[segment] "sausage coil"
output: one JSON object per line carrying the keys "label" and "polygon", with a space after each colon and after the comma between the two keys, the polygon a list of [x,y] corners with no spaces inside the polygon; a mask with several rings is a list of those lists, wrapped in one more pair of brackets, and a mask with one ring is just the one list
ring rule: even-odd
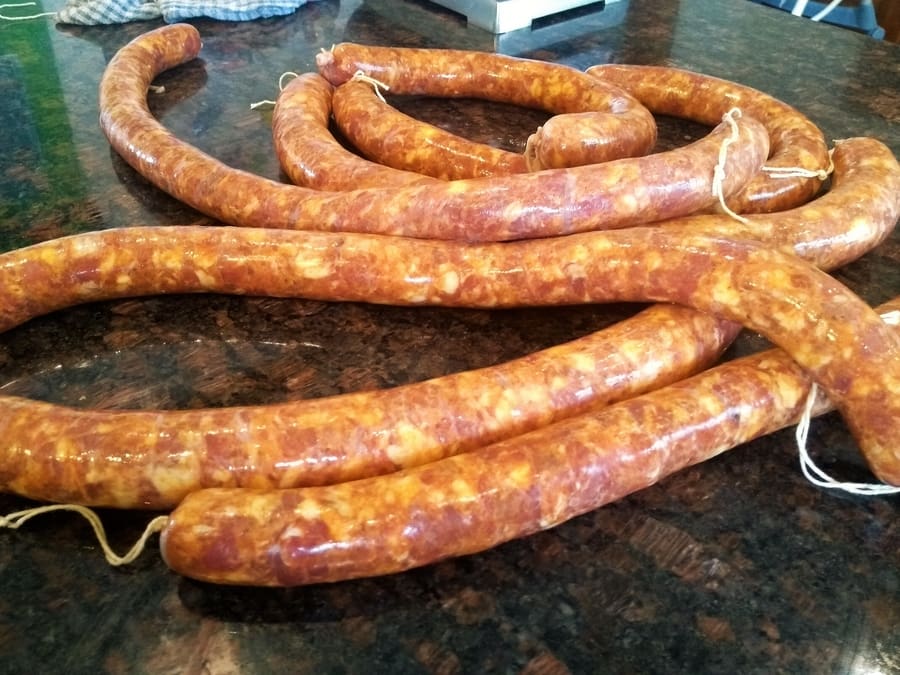
{"label": "sausage coil", "polygon": [[[717,124],[723,113],[735,106],[762,122],[769,131],[771,154],[766,164],[767,168],[800,169],[815,173],[828,168],[827,146],[821,131],[808,118],[793,107],[759,90],[710,76],[670,67],[604,64],[588,68],[586,72],[627,91],[654,113],[689,119],[708,125]],[[799,176],[786,178],[760,173],[740,192],[727,200],[728,206],[738,213],[773,212],[796,206],[812,198],[820,190],[821,178]]]}
{"label": "sausage coil", "polygon": [[[392,94],[461,98],[478,98],[549,111],[554,114],[529,140],[526,154],[528,171],[578,166],[643,155],[652,149],[656,141],[656,125],[651,113],[626,92],[568,66],[493,53],[446,49],[401,48],[342,43],[316,56],[319,72],[335,86],[350,81],[358,71],[388,86]],[[444,161],[468,163],[471,156],[492,155],[490,147],[456,138],[443,154]],[[406,119],[406,145],[411,145],[424,135],[426,127]],[[569,130],[575,123],[588,139],[576,138],[573,133],[557,140],[556,126]],[[376,112],[389,116],[387,108],[370,101]],[[422,165],[425,173],[440,166],[429,162]],[[348,121],[335,110],[337,122]],[[372,133],[371,142],[378,141]],[[411,170],[415,166],[400,166]]]}
{"label": "sausage coil", "polygon": [[[9,397],[3,398],[4,451],[0,455],[0,475],[4,489],[37,499],[134,508],[167,508],[195,489],[212,486],[288,487],[345,481],[407,467],[472,448],[684,376],[708,362],[734,334],[734,327],[682,308],[661,306],[584,339],[501,366],[389,390],[255,408],[188,411],[83,411]],[[3,296],[0,328],[7,329],[34,316],[80,302],[149,293],[212,292],[309,295],[312,287],[291,284],[301,259],[300,276],[330,278],[318,297],[345,298],[359,286],[359,270],[376,265],[383,283],[388,269],[411,269],[438,285],[442,262],[455,247],[455,270],[480,257],[479,247],[392,239],[379,256],[373,246],[380,238],[206,227],[202,228],[132,228],[75,235],[0,255],[0,286]],[[751,216],[743,226],[717,215],[682,219],[660,225],[675,232],[736,230],[739,236],[766,240],[826,268],[843,265],[883,240],[900,215],[900,167],[887,148],[873,139],[850,139],[836,146],[833,190],[811,204],[780,214]],[[314,260],[315,250],[335,250],[344,263],[339,269]],[[399,279],[381,302],[410,302]],[[459,423],[450,428],[430,405],[438,399]],[[485,285],[492,274],[480,279],[472,268],[467,283]],[[121,462],[120,447],[132,447],[128,462]],[[514,262],[493,269],[501,278]],[[345,419],[368,421],[348,429]],[[416,428],[419,433],[403,435],[396,430]],[[547,244],[516,244],[521,250]],[[495,403],[471,396],[475,390]],[[497,410],[496,417],[485,417],[484,410]]]}
{"label": "sausage coil", "polygon": [[[890,484],[900,485],[900,338],[866,304],[822,270],[847,262],[883,240],[900,214],[900,168],[886,147],[868,139],[850,139],[834,149],[835,185],[825,196],[791,211],[751,216],[741,226],[721,216],[686,216],[714,206],[712,181],[724,143],[733,141],[724,170],[726,196],[743,191],[773,149],[788,152],[773,128],[784,109],[742,90],[735,94],[751,114],[718,126],[700,141],[667,153],[498,178],[418,182],[396,171],[397,186],[323,193],[234,170],[174,137],[150,115],[145,91],[157,74],[197,55],[200,37],[191,26],[174,25],[140,36],[114,56],[101,83],[101,125],[115,150],[157,186],[207,214],[241,227],[134,228],[77,235],[0,255],[0,329],[39,314],[86,300],[170,292],[218,292],[411,305],[502,307],[620,301],[676,303],[699,311],[659,305],[612,331],[497,367],[390,390],[280,406],[168,413],[76,411],[19,399],[4,400],[5,451],[0,452],[0,484],[22,494],[94,504],[157,507],[181,500],[162,535],[162,552],[169,566],[185,575],[222,584],[295,585],[393,572],[485,548],[564,521],[740,443],[795,421],[813,380],[845,418],[874,474]],[[435,95],[470,95],[475,84],[510,103],[560,106],[562,128],[575,127],[573,102],[615,90],[552,65],[448,51],[447,77]],[[338,85],[347,68],[362,69],[401,93],[428,93],[434,78],[401,65],[418,54],[343,45],[319,58],[320,71]],[[784,350],[734,362],[606,408],[597,407],[676,379],[710,361],[739,325],[758,331]],[[315,132],[309,144],[324,164],[337,154],[327,128],[331,89],[321,78],[303,77],[295,93],[315,104],[297,119]],[[353,443],[334,465],[322,459],[353,433],[337,424],[355,404],[375,437],[392,430],[386,445]],[[685,340],[687,354],[661,349],[663,360],[642,373],[629,356],[646,348],[646,332],[658,319],[673,332],[653,331],[662,342]],[[130,483],[108,470],[113,444],[127,429],[136,431]],[[474,390],[492,399],[474,401],[448,436],[445,419],[433,413],[428,396],[452,396],[454,416]],[[602,359],[624,356],[621,373],[643,377],[632,389],[603,391]],[[768,210],[807,198],[811,183],[795,182],[786,192],[757,201],[749,210]],[[530,89],[508,84],[527,71],[546,78]],[[304,184],[345,189],[298,167]],[[626,343],[615,356],[602,341],[623,331]],[[523,377],[537,362],[549,369],[542,384]],[[803,127],[804,162],[821,150]],[[508,408],[495,420],[478,420],[478,410]],[[589,403],[573,400],[586,385],[597,394]],[[710,329],[716,332],[700,347],[690,335]],[[483,61],[479,78],[464,74]],[[203,435],[228,425],[235,433]]]}
{"label": "sausage coil", "polygon": [[340,145],[329,130],[332,106],[333,86],[316,73],[303,73],[288,82],[278,96],[272,118],[273,144],[282,168],[294,184],[318,190],[339,191],[352,189],[398,187],[435,182],[433,178],[411,172],[397,170],[364,159]]}
{"label": "sausage coil", "polygon": [[[151,115],[146,102],[147,88],[158,73],[195,57],[200,47],[199,33],[190,25],[172,24],[137,37],[112,58],[100,83],[101,126],[114,149],[150,182],[187,204],[226,223],[243,226],[342,231],[361,231],[436,239],[461,239],[473,241],[508,240],[548,236],[604,228],[617,228],[696,212],[717,202],[712,187],[720,147],[733,133],[730,125],[722,123],[705,138],[677,150],[600,164],[486,179],[475,179],[391,189],[367,189],[335,194],[319,192],[262,178],[230,167],[174,137]],[[725,165],[723,191],[726,196],[739,189],[759,170],[769,149],[765,128],[748,116],[738,119],[739,140],[731,146]]]}
{"label": "sausage coil", "polygon": [[[777,270],[771,287],[789,303],[818,308],[823,301],[799,303],[799,299],[847,292],[824,274],[821,285],[807,279],[812,272],[789,257],[780,263],[776,252],[698,235],[686,236],[698,228],[677,221],[660,227],[507,244],[469,245],[374,236],[224,228],[134,228],[81,235],[45,243],[3,256],[1,288],[19,290],[4,301],[3,326],[9,327],[40,313],[88,299],[165,292],[209,291],[413,304],[426,303],[485,307],[630,299],[673,300],[716,311],[723,309],[710,301],[726,287],[754,286]],[[878,141],[863,139],[840,144],[835,151],[836,183],[819,208],[808,206],[780,215],[782,230],[771,230],[775,216],[755,216],[745,227],[751,235],[754,221],[761,226],[756,234],[784,238],[786,231],[815,233],[827,242],[843,236],[845,249],[857,252],[880,241],[893,226],[899,212],[900,166]],[[185,492],[215,480],[242,484],[268,480],[276,485],[327,482],[365,475],[323,466],[324,479],[315,477],[315,446],[310,442],[305,461],[311,477],[299,478],[291,469],[288,480],[257,469],[284,461],[286,452],[299,462],[291,435],[250,442],[253,459],[234,457],[235,448],[227,445],[208,455],[213,467],[172,474],[191,476],[166,495],[149,481],[123,492],[110,489],[122,505],[126,498],[148,506],[176,500]],[[58,433],[60,428],[31,423],[48,412],[38,404],[18,404],[7,432],[16,448],[55,447],[49,439],[80,437],[98,444],[93,456],[104,456],[97,435]],[[197,432],[192,446],[206,445],[203,429],[234,428],[243,432],[253,428],[254,415],[247,411],[166,413],[171,425],[161,437],[184,436],[184,428]],[[57,489],[44,472],[6,469],[7,483],[22,492]],[[80,481],[72,474],[68,496],[79,501],[108,499],[100,482]],[[159,414],[135,413],[134,419],[106,412],[107,420],[140,432],[164,423]],[[756,298],[784,342],[792,339],[795,319]],[[841,259],[815,259],[832,251],[799,236],[791,244],[817,262],[841,263]],[[349,465],[369,462],[371,474],[398,468],[376,449],[376,458],[348,458]],[[259,414],[264,426],[298,409],[290,405]],[[249,467],[245,478],[215,471],[219,463]],[[737,261],[736,250],[748,256],[732,273],[716,256],[726,254]],[[86,449],[63,444],[73,465]],[[65,454],[58,447],[45,454],[61,467]],[[101,413],[74,415],[89,427]],[[757,318],[746,310],[729,318],[749,322]],[[865,342],[858,349],[878,354],[877,344]],[[5,465],[15,467],[25,453],[11,455]],[[839,344],[851,344],[845,334],[864,335],[849,326]],[[808,347],[804,359],[816,361],[815,347]],[[684,287],[684,280],[698,278],[698,288]],[[99,425],[114,444],[113,427]],[[340,442],[340,437],[322,444],[325,451]],[[151,453],[144,458],[154,467],[159,456]],[[827,214],[833,227],[823,230],[823,214]],[[191,465],[199,461],[192,452],[183,460]],[[697,241],[709,249],[699,259]],[[843,235],[838,233],[848,221],[852,227]],[[364,409],[374,400],[361,396]],[[872,375],[855,377],[859,384]],[[859,237],[851,249],[849,237]],[[281,425],[295,431],[288,420]],[[860,203],[871,209],[860,213]]]}
{"label": "sausage coil", "polygon": [[525,155],[470,141],[436,126],[422,122],[401,112],[379,97],[371,83],[360,80],[351,80],[335,88],[333,99],[333,118],[338,129],[363,156],[381,165],[443,180],[455,180],[476,177],[504,176],[528,171]]}
{"label": "sausage coil", "polygon": [[[656,305],[636,316],[578,340],[496,366],[389,389],[271,405],[175,411],[110,411],[77,409],[8,396],[0,396],[0,489],[34,499],[94,506],[145,509],[171,509],[189,493],[207,487],[284,488],[349,481],[426,463],[533,429],[559,419],[675,381],[711,364],[737,333],[735,325],[678,306]],[[100,246],[159,244],[158,235],[119,238],[111,231]],[[206,239],[180,240],[185,244],[209,244]],[[178,290],[198,290],[187,284]],[[646,349],[659,358],[647,358]]]}

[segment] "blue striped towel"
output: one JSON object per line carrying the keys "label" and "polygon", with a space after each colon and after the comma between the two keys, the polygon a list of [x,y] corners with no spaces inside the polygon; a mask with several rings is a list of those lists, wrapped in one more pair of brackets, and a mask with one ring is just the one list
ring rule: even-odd
{"label": "blue striped towel", "polygon": [[299,7],[306,4],[306,0],[102,0],[69,0],[57,14],[56,19],[59,23],[89,25],[112,24],[156,19],[161,17],[167,22],[174,22],[197,17],[206,17],[226,21],[245,21],[293,13]]}

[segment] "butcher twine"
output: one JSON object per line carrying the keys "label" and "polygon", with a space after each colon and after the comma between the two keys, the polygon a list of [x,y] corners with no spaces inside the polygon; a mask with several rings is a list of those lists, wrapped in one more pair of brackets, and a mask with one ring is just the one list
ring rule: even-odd
{"label": "butcher twine", "polygon": [[[283,91],[285,78],[289,76],[293,78],[299,77],[298,73],[291,71],[286,71],[279,77],[278,84],[278,88],[279,92]],[[263,106],[275,106],[277,102],[273,100],[264,99],[250,104],[250,109],[254,110]]]}
{"label": "butcher twine", "polygon": [[381,90],[387,91],[391,88],[386,84],[374,78],[367,75],[361,70],[357,70],[351,79],[351,81],[358,81],[365,82],[373,86],[374,91],[379,100],[386,103],[386,101]]}
{"label": "butcher twine", "polygon": [[12,513],[6,516],[0,516],[0,527],[16,529],[35,516],[57,511],[71,511],[79,514],[85,518],[91,525],[108,563],[112,566],[119,566],[132,563],[143,551],[147,541],[151,535],[162,530],[168,522],[168,516],[159,516],[150,521],[140,538],[124,556],[119,556],[110,548],[102,522],[96,512],[84,506],[73,504],[52,504]]}
{"label": "butcher twine", "polygon": [[739,130],[736,120],[740,118],[742,114],[740,108],[733,108],[723,115],[722,120],[730,125],[731,135],[723,140],[719,150],[718,162],[714,170],[712,185],[712,193],[718,200],[722,209],[728,216],[741,223],[748,223],[747,219],[733,211],[726,203],[723,188],[723,184],[726,177],[725,169],[728,147],[733,143],[739,140]]}
{"label": "butcher twine", "polygon": [[[801,418],[796,428],[795,436],[799,451],[801,469],[805,477],[813,484],[823,488],[841,490],[852,494],[870,496],[900,494],[900,488],[881,483],[874,484],[838,481],[817,466],[810,456],[807,449],[808,436],[814,404],[817,396],[818,388],[816,384],[812,383]],[[896,326],[900,325],[900,310],[896,310],[880,315],[884,322],[890,325]]]}

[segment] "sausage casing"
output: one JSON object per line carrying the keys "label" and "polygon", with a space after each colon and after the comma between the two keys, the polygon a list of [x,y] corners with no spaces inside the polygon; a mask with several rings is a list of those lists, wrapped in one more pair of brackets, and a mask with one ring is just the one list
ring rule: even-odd
{"label": "sausage casing", "polygon": [[207,487],[283,488],[344,482],[435,461],[682,378],[711,364],[735,335],[737,326],[679,306],[656,305],[629,319],[575,341],[493,367],[459,373],[396,388],[278,404],[178,411],[110,411],[78,409],[0,395],[0,489],[34,499],[106,507],[158,509],[172,508],[189,493]]}
{"label": "sausage casing", "polygon": [[[161,539],[161,552],[168,565],[179,574],[214,583],[271,586],[292,586],[395,573],[453,556],[470,554],[556,525],[660,481],[673,472],[712,457],[735,446],[797,422],[810,391],[810,380],[791,358],[777,349],[721,365],[653,392],[459,456],[387,476],[326,487],[282,491],[206,490],[192,494],[171,514]],[[880,310],[900,310],[899,298]],[[827,399],[818,399],[817,412],[827,409]]]}
{"label": "sausage casing", "polygon": [[[656,125],[651,113],[629,94],[617,87],[595,80],[581,71],[561,64],[468,50],[404,48],[341,43],[317,56],[318,71],[336,86],[348,81],[359,71],[388,86],[392,93],[447,97],[472,97],[545,110],[554,116],[530,138],[526,154],[529,170],[578,166],[646,154],[656,142]],[[484,145],[459,143],[460,155],[476,155],[487,150]],[[577,125],[579,132],[590,137],[585,143],[565,131]],[[449,147],[444,158],[452,162],[453,152]]]}
{"label": "sausage casing", "polygon": [[372,84],[361,80],[351,80],[335,88],[333,100],[333,114],[336,125],[357,151],[367,158],[385,166],[445,180],[507,175],[524,172],[528,169],[524,155],[468,140],[434,125],[423,122],[401,112],[377,96]]}
{"label": "sausage casing", "polygon": [[[578,410],[567,394],[591,386],[599,402],[632,367],[643,374],[630,390],[609,392],[607,400],[638,391],[668,367],[681,375],[715,351],[721,324],[679,309],[685,327],[674,326],[671,309],[652,310],[670,318],[660,323],[643,316],[606,334],[618,347],[609,346],[601,335],[489,373],[475,373],[394,391],[254,409],[168,412],[124,412],[76,411],[13,398],[4,404],[5,451],[0,455],[0,476],[6,488],[36,498],[106,505],[160,507],[179,501],[185,492],[207,485],[279,486],[326,483],[389,471],[474,446]],[[401,304],[424,303],[487,306],[551,303],[553,287],[567,291],[558,302],[615,299],[617,292],[584,294],[589,274],[582,261],[594,259],[589,241],[602,235],[501,245],[467,245],[384,237],[207,227],[106,230],[51,241],[0,255],[0,327],[7,329],[39,314],[87,300],[156,293],[213,292],[363,300]],[[672,237],[705,231],[763,239],[827,268],[848,262],[881,241],[895,224],[900,208],[900,167],[887,148],[873,139],[850,139],[836,146],[834,187],[826,196],[791,212],[751,216],[743,226],[721,216],[689,218],[661,224]],[[438,397],[462,420],[479,420],[467,428],[446,429],[426,404]],[[524,371],[545,373],[544,389],[534,389],[535,380],[522,379],[519,400],[505,381]],[[359,417],[370,420],[349,447],[340,420]],[[609,278],[628,265],[626,247],[621,257],[607,257]],[[474,401],[471,390],[494,391],[504,405]],[[417,446],[396,432],[411,425],[420,431]],[[664,352],[667,357],[637,367],[640,355]],[[481,411],[506,408],[510,415],[484,419]],[[121,464],[118,447],[133,447],[129,462]],[[642,253],[656,266],[664,254]],[[670,342],[677,344],[653,348],[647,339]],[[676,345],[688,359],[668,355]],[[570,374],[556,380],[559,367]],[[613,245],[606,237],[600,253]]]}
{"label": "sausage casing", "polygon": [[[822,133],[815,124],[795,108],[756,89],[714,77],[671,67],[604,64],[587,68],[588,73],[622,88],[634,96],[654,113],[690,119],[705,124],[715,124],[725,111],[735,106],[760,120],[770,130],[771,154],[766,164],[768,168],[797,169],[816,172],[828,169],[827,145]],[[796,206],[812,198],[821,187],[821,178],[804,176],[776,177],[761,172],[742,191],[726,200],[729,207],[740,213],[772,212]]]}
{"label": "sausage casing", "polygon": [[[114,149],[135,169],[160,188],[198,210],[227,223],[244,226],[369,232],[448,240],[493,241],[540,237],[604,228],[616,228],[688,214],[711,206],[718,200],[711,188],[722,144],[732,136],[733,127],[723,122],[705,138],[674,151],[592,165],[487,179],[473,179],[392,189],[370,189],[341,193],[324,193],[274,181],[229,167],[173,136],[149,112],[145,94],[155,75],[197,54],[200,37],[192,26],[173,24],[144,34],[121,49],[109,63],[100,85],[101,126]],[[723,193],[727,196],[741,188],[760,168],[768,152],[768,136],[762,125],[745,115],[737,121],[738,140],[730,146],[724,168]]]}
{"label": "sausage casing", "polygon": [[399,187],[434,182],[430,177],[406,171],[397,170],[364,159],[344,148],[328,130],[332,108],[333,86],[316,73],[302,73],[287,83],[277,98],[272,120],[273,144],[282,168],[294,184],[318,190],[341,191],[350,189]]}

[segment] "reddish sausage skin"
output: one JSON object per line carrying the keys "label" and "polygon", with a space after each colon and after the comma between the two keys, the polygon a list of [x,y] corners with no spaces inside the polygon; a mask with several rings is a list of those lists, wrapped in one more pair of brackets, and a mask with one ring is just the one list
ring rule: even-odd
{"label": "reddish sausage skin", "polygon": [[[212,489],[193,493],[171,514],[160,541],[164,561],[178,574],[213,583],[265,586],[292,586],[395,573],[450,557],[474,553],[555,525],[653,484],[680,469],[701,462],[735,446],[797,422],[810,390],[810,381],[792,359],[777,349],[725,364],[669,386],[469,453],[387,476],[320,488],[274,491]],[[827,399],[818,398],[817,412],[827,409]],[[900,310],[900,299],[880,310]]]}
{"label": "reddish sausage skin", "polygon": [[[358,71],[389,86],[391,93],[447,97],[471,97],[508,103],[547,111],[555,115],[531,139],[527,153],[529,170],[578,166],[647,154],[656,143],[656,125],[651,113],[626,92],[565,65],[484,52],[446,49],[401,48],[343,43],[317,55],[318,71],[336,86],[348,82]],[[461,143],[459,138],[454,143],[462,155],[477,155],[488,148],[482,144]],[[409,145],[420,135],[423,127],[407,122]],[[454,150],[448,147],[444,159],[453,161]],[[578,132],[590,137],[586,143],[574,138]],[[576,133],[564,134],[576,127]]]}
{"label": "reddish sausage skin", "polygon": [[335,191],[376,187],[381,188],[398,187],[435,182],[431,178],[410,172],[396,170],[368,161],[349,151],[339,144],[328,128],[332,109],[333,86],[316,73],[304,73],[291,80],[279,94],[273,114],[273,144],[283,169],[293,183],[317,190]]}
{"label": "reddish sausage skin", "polygon": [[[608,115],[601,115],[595,112],[576,112],[554,115],[545,122],[528,138],[525,152],[526,164],[529,171],[537,171],[547,168],[558,168],[570,166],[582,166],[588,164],[607,161],[621,157],[638,156],[649,153],[657,140],[654,132],[651,145],[645,128],[648,124],[641,115],[631,111],[615,116],[611,122]],[[632,149],[628,154],[623,154],[622,146]]]}
{"label": "reddish sausage skin", "polygon": [[422,174],[443,180],[455,180],[467,178],[499,176],[526,172],[527,167],[524,155],[470,141],[433,125],[422,122],[401,112],[377,97],[372,83],[351,80],[335,88],[333,99],[333,114],[336,125],[357,151],[369,159],[391,168]]}
{"label": "reddish sausage skin", "polygon": [[899,215],[898,206],[900,191],[900,166],[888,147],[873,138],[854,138],[836,142],[832,158],[834,166],[830,190],[822,196],[791,210],[768,214],[753,214],[746,217],[747,222],[743,224],[717,215],[700,215],[676,219],[659,224],[689,232],[699,232],[723,236],[742,237],[763,241],[784,251],[792,251],[823,269],[836,269],[856,259],[881,242],[890,234]]}
{"label": "reddish sausage skin", "polygon": [[[244,226],[369,232],[448,240],[493,241],[550,236],[604,228],[618,228],[696,212],[717,202],[711,188],[720,147],[733,130],[724,122],[703,139],[673,151],[595,165],[542,171],[499,178],[462,180],[387,190],[371,189],[334,194],[283,184],[229,167],[175,137],[153,118],[146,104],[146,91],[156,74],[196,55],[200,39],[193,27],[175,23],[144,34],[121,49],[110,62],[100,84],[101,126],[114,149],[135,169],[158,187],[193,207],[224,222]],[[760,168],[768,151],[768,137],[762,125],[745,115],[737,121],[739,140],[730,146],[725,167],[724,195],[740,189]]]}
{"label": "reddish sausage skin", "polygon": [[[828,169],[827,143],[818,127],[796,109],[758,90],[714,77],[669,67],[605,64],[588,68],[588,73],[626,90],[655,113],[690,119],[706,124],[716,124],[724,112],[735,106],[761,121],[769,131],[772,152],[766,167],[798,168],[814,171]],[[739,213],[771,212],[793,207],[812,198],[822,185],[819,178],[775,178],[763,173],[756,177],[739,193],[727,200],[728,206]]]}
{"label": "reddish sausage skin", "polygon": [[[114,413],[69,410],[18,399],[4,400],[4,451],[0,455],[0,481],[6,488],[34,498],[95,504],[158,508],[177,501],[188,491],[207,485],[283,486],[341,481],[428,461],[579,410],[565,392],[592,385],[600,402],[604,386],[620,386],[614,381],[649,354],[672,350],[646,342],[648,334],[662,342],[672,339],[695,360],[695,340],[716,323],[681,311],[685,327],[674,327],[670,310],[652,310],[670,318],[660,323],[646,316],[594,338],[526,359],[517,365],[386,392],[280,406],[209,411]],[[213,227],[110,229],[46,242],[0,256],[0,328],[7,329],[38,314],[85,301],[150,293],[213,292],[366,300],[399,304],[431,303],[485,306],[547,303],[544,292],[557,286],[567,292],[558,301],[576,302],[589,276],[579,259],[592,257],[578,242],[602,236],[481,246],[359,235],[339,235]],[[842,265],[882,240],[900,214],[900,168],[887,147],[871,139],[851,139],[836,146],[834,189],[811,204],[782,214],[752,216],[744,226],[717,215],[663,223],[672,236],[704,230],[765,239],[825,267]],[[510,414],[449,430],[429,411],[428,400],[441,397],[460,419],[471,419],[498,404],[479,405],[470,391],[494,391]],[[609,399],[637,391],[667,367],[685,373],[669,356],[645,364],[632,390],[611,392]],[[545,372],[544,389],[534,389],[535,380],[521,380],[521,399],[507,398],[505,380],[523,371]],[[332,420],[366,416],[366,432],[347,447],[344,427]],[[396,432],[409,423],[422,431],[416,445]],[[120,465],[119,447],[133,447],[128,465]],[[611,278],[629,262],[626,255],[606,271]],[[560,269],[573,277],[550,284]],[[207,443],[207,431],[217,429],[215,447]],[[570,373],[558,385],[556,367]],[[659,257],[646,250],[642,254],[657,265]],[[606,337],[619,345],[615,350],[604,346]],[[522,414],[521,423],[510,424],[515,414]],[[449,444],[430,441],[432,433]]]}
{"label": "reddish sausage skin", "polygon": [[422,464],[524,432],[562,418],[675,381],[711,364],[737,332],[735,325],[681,307],[657,304],[632,318],[581,339],[499,365],[390,389],[273,405],[180,411],[106,411],[75,409],[0,395],[0,489],[38,500],[122,508],[172,508],[191,492],[206,487],[286,488],[348,481]]}
{"label": "reddish sausage skin", "polygon": [[[900,480],[892,439],[897,436],[898,404],[890,401],[890,393],[898,389],[898,341],[885,332],[846,290],[790,258],[747,244],[688,234],[674,235],[667,227],[654,230],[641,228],[620,237],[615,233],[572,237],[565,249],[565,269],[558,279],[543,278],[537,281],[522,277],[505,281],[532,285],[515,302],[539,289],[540,302],[559,301],[561,297],[601,299],[674,299],[741,320],[788,348],[794,357],[814,374],[845,414],[874,470],[886,480]],[[441,262],[436,288],[419,288],[420,293],[406,295],[412,303],[447,297],[449,302],[508,302],[512,293],[503,283],[489,288],[466,288],[467,275]],[[597,264],[613,265],[624,279],[614,279],[598,270]],[[545,253],[561,252],[561,242],[547,242]],[[529,251],[512,244],[508,252],[522,254],[527,263]],[[794,344],[790,338],[794,330],[810,343]],[[321,275],[318,257],[307,269]],[[825,350],[833,338],[837,351]],[[847,324],[854,324],[858,331],[846,329]],[[308,503],[303,513],[314,513]]]}

